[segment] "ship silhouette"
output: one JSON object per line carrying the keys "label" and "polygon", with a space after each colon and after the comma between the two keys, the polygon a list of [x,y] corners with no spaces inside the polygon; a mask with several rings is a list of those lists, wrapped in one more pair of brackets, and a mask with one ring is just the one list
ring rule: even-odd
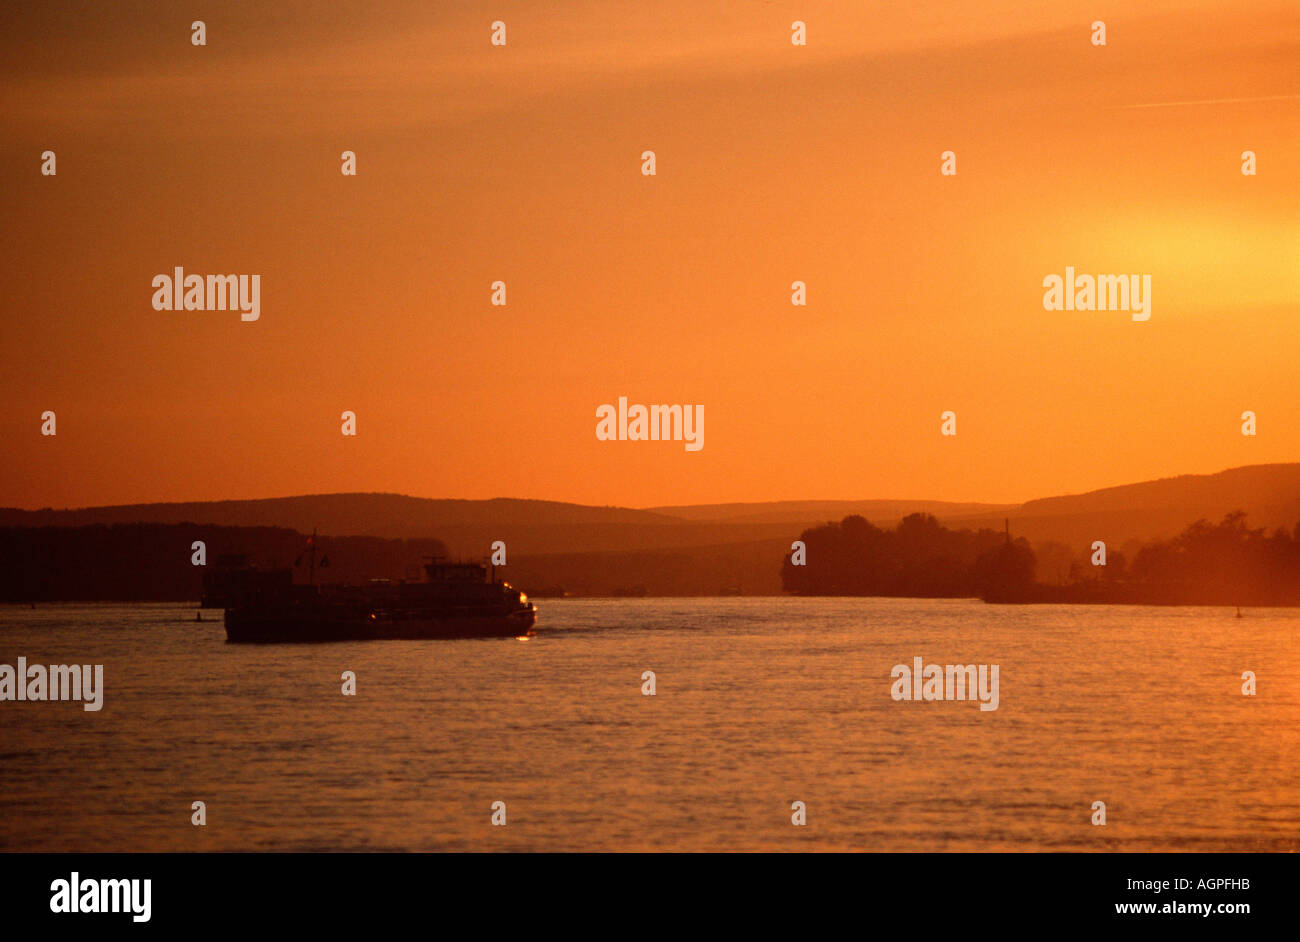
{"label": "ship silhouette", "polygon": [[424,564],[424,581],[375,579],[364,585],[316,585],[316,536],[314,532],[305,554],[310,560],[309,583],[296,586],[291,568],[260,570],[239,556],[227,559],[204,579],[204,607],[224,607],[228,642],[311,642],[386,639],[426,639],[523,636],[532,632],[537,610],[524,593],[495,577],[495,568],[478,562],[451,562],[435,556]]}

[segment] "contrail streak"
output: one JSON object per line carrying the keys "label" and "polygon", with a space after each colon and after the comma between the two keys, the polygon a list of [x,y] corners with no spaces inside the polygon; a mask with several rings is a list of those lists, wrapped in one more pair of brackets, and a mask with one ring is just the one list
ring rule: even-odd
{"label": "contrail streak", "polygon": [[1148,103],[1118,106],[1125,109],[1168,107],[1195,105],[1257,102],[1300,99],[1300,95],[1293,94],[1258,97],[1228,98]]}

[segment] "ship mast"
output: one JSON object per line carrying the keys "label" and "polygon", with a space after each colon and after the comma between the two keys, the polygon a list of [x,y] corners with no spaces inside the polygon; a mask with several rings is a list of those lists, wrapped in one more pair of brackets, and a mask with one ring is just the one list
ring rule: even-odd
{"label": "ship mast", "polygon": [[309,539],[310,554],[309,559],[309,585],[314,586],[314,576],[316,549],[316,538],[317,532],[315,527],[312,535]]}

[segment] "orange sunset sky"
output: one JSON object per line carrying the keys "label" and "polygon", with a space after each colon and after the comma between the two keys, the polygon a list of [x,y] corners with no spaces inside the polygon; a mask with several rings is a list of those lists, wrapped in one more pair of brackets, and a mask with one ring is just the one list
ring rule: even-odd
{"label": "orange sunset sky", "polygon": [[[4,324],[0,403],[0,505],[36,507],[387,490],[431,497],[526,497],[630,505],[810,498],[920,498],[1010,501],[1300,455],[1300,3],[1156,2],[569,2],[201,3],[45,4],[0,12]],[[1082,272],[1152,275],[1151,320],[1135,324],[1126,312],[1046,312],[1041,279],[1070,265]],[[236,312],[153,311],[151,279],[178,266],[191,273],[260,273],[262,319],[243,324]],[[595,408],[623,394],[634,402],[703,403],[706,444],[597,442]],[[358,437],[340,435],[341,411],[358,413]],[[957,412],[958,436],[940,437],[940,413]],[[340,175],[341,151],[356,151],[358,177]],[[490,283],[507,282],[508,306],[490,306]],[[190,45],[191,20],[206,21],[208,45]],[[507,47],[489,45],[494,19],[507,22]],[[958,176],[939,175],[942,151],[957,153]],[[40,414],[57,412],[58,436],[41,437]],[[808,46],[790,44],[791,21],[807,22]],[[808,306],[790,305],[793,280],[808,283]],[[1239,433],[1246,409],[1259,414],[1257,438]],[[1257,152],[1258,176],[1242,176],[1241,151]],[[644,149],[657,152],[658,176],[639,173]],[[39,173],[45,149],[57,152],[57,177]],[[1089,43],[1092,21],[1106,22],[1107,46]]]}

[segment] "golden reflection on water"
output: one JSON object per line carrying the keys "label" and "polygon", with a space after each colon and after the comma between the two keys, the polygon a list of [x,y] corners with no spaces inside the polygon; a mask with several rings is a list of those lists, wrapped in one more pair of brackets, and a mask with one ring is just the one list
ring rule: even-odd
{"label": "golden reflection on water", "polygon": [[[1090,606],[991,606],[959,599],[721,599],[547,600],[545,629],[515,640],[397,641],[302,645],[226,645],[220,622],[194,623],[192,607],[99,605],[0,608],[0,663],[104,663],[104,709],[90,714],[74,703],[0,703],[0,848],[7,850],[1006,850],[1300,850],[1299,749],[1300,610],[1187,609]],[[982,713],[975,702],[899,702],[890,698],[891,668],[920,656],[927,663],[1000,665],[999,709]],[[498,799],[510,805],[510,826],[491,828],[487,809]],[[201,798],[211,811],[207,828],[189,826],[190,803]],[[1241,696],[1243,670],[1258,675],[1258,695]],[[342,697],[338,678],[355,671],[357,696]],[[1094,801],[1106,802],[1107,826],[1089,824]],[[790,825],[794,801],[807,805],[807,826]],[[656,695],[641,694],[644,670],[656,672]]]}

